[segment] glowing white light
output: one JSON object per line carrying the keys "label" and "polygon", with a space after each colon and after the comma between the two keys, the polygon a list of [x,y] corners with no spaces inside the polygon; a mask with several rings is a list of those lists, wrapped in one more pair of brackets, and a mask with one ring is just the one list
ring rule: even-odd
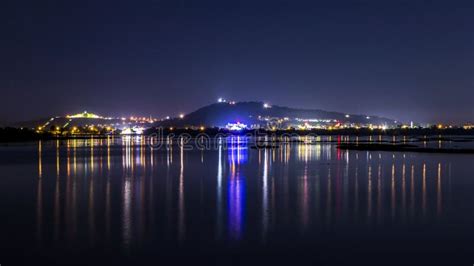
{"label": "glowing white light", "polygon": [[372,117],[368,116],[367,115],[366,119],[370,119]]}
{"label": "glowing white light", "polygon": [[239,122],[235,123],[228,123],[226,126],[226,128],[233,131],[237,131],[242,130],[247,128],[247,125]]}
{"label": "glowing white light", "polygon": [[263,106],[265,108],[271,108],[271,105],[267,104],[269,103],[264,103]]}
{"label": "glowing white light", "polygon": [[139,135],[143,134],[144,130],[144,128],[142,127],[134,127],[132,128],[123,128],[121,134],[124,135]]}
{"label": "glowing white light", "polygon": [[132,133],[132,129],[130,128],[126,128],[122,129],[121,135],[122,134],[123,135],[131,135]]}
{"label": "glowing white light", "polygon": [[179,117],[181,119],[185,118],[184,117],[184,114],[180,114]]}
{"label": "glowing white light", "polygon": [[144,128],[142,127],[135,127],[131,130],[133,130],[135,134],[139,134],[139,135],[143,134],[144,130]]}
{"label": "glowing white light", "polygon": [[346,118],[350,118],[350,115],[348,114],[345,115]]}
{"label": "glowing white light", "polygon": [[222,98],[218,98],[218,102],[220,103],[224,102],[224,99]]}

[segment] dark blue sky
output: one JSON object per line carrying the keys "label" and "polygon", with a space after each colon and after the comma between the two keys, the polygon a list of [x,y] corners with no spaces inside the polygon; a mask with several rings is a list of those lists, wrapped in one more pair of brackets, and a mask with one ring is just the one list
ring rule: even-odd
{"label": "dark blue sky", "polygon": [[371,1],[367,0],[355,1],[182,1],[176,0],[146,1],[18,1],[1,2],[0,83],[1,94],[0,121],[22,120],[87,110],[106,115],[146,115],[163,116],[186,112],[215,101],[220,96],[236,100],[264,100],[275,104],[306,108],[317,108],[344,112],[377,114],[401,120],[462,122],[474,120],[474,1]]}

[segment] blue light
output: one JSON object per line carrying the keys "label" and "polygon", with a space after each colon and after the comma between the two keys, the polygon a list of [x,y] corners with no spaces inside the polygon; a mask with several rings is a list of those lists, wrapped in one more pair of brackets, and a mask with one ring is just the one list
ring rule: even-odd
{"label": "blue light", "polygon": [[239,171],[231,172],[228,184],[228,215],[229,235],[231,239],[240,239],[242,235],[244,220],[245,209],[246,199],[246,189],[245,178],[241,176]]}
{"label": "blue light", "polygon": [[228,160],[232,165],[237,164],[241,164],[247,162],[248,156],[248,150],[247,143],[248,145],[246,138],[237,136],[232,136],[234,137],[230,137],[227,139],[228,151]]}

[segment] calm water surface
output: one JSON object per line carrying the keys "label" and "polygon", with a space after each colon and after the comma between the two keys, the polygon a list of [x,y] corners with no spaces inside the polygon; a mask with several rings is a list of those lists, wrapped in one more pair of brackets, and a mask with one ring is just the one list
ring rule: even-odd
{"label": "calm water surface", "polygon": [[305,144],[299,143],[284,144],[278,149],[252,150],[247,143],[213,148],[209,150],[189,150],[174,144],[157,149],[151,149],[144,139],[137,138],[35,142],[0,146],[0,235],[0,265],[85,264],[135,265],[140,264],[240,264],[357,265],[472,265],[474,261],[474,155],[345,151],[337,149],[334,143]]}

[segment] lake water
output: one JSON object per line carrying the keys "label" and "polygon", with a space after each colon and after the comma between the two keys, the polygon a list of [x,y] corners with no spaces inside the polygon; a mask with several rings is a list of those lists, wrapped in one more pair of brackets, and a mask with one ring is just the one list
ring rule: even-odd
{"label": "lake water", "polygon": [[144,138],[118,138],[32,142],[0,146],[0,235],[0,265],[87,264],[127,265],[184,264],[225,265],[229,264],[362,265],[472,265],[474,261],[474,155],[347,151],[339,150],[334,143],[287,143],[276,149],[253,149],[245,142],[228,145],[214,145],[208,150],[188,149],[175,143],[153,150]]}

